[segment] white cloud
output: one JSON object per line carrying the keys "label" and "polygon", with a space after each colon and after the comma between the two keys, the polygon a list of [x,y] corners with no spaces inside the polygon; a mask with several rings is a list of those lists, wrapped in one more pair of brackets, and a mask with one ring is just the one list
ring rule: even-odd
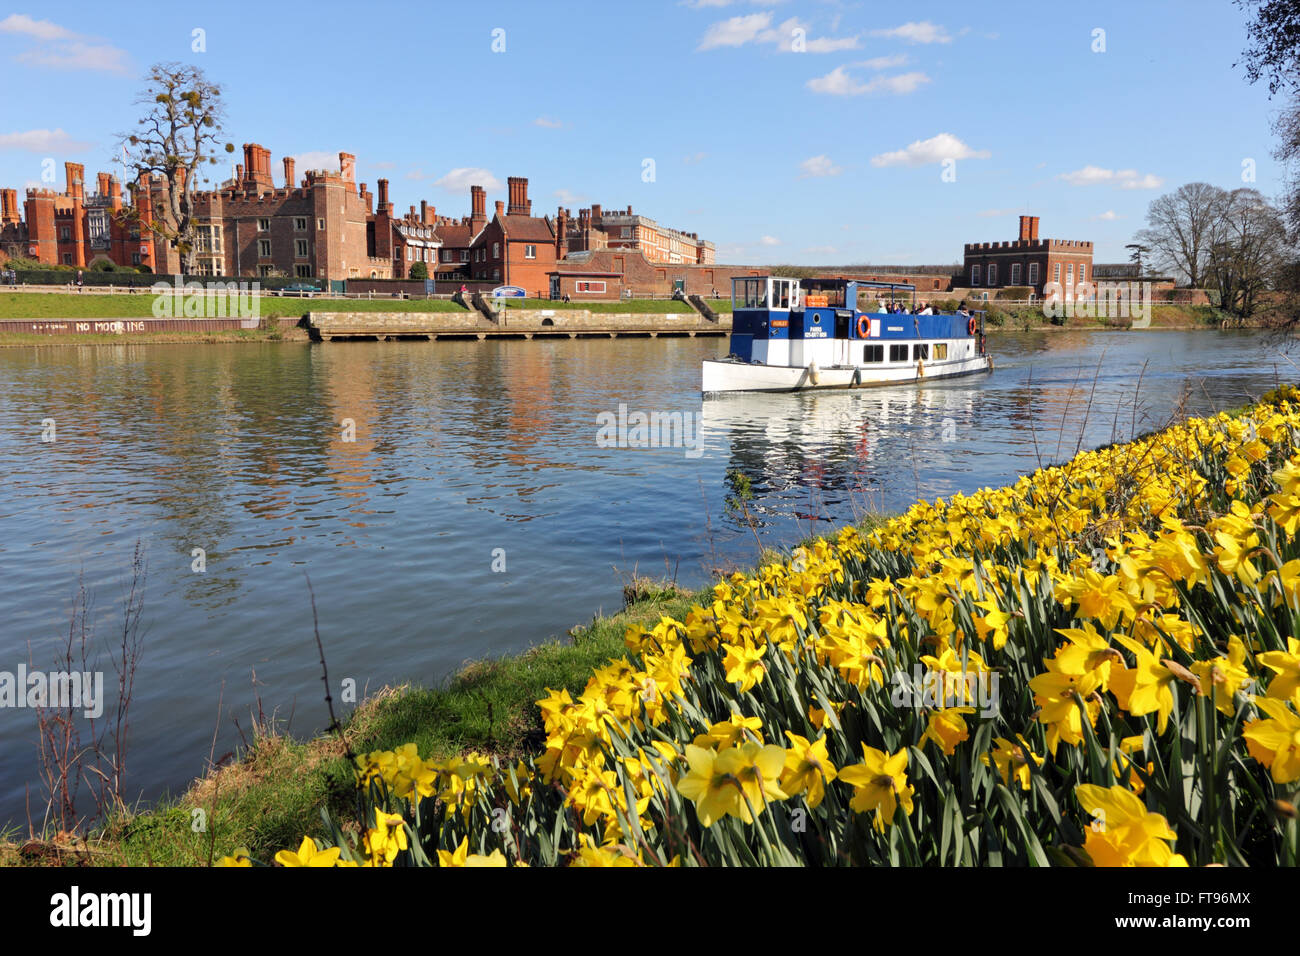
{"label": "white cloud", "polygon": [[578,194],[566,189],[561,188],[554,191],[553,195],[564,205],[579,204],[584,203],[587,197],[583,194]]}
{"label": "white cloud", "polygon": [[474,185],[481,186],[490,191],[502,189],[503,183],[485,168],[460,167],[451,170],[441,178],[435,181],[435,185],[449,190],[458,191],[464,190]]}
{"label": "white cloud", "polygon": [[1160,187],[1163,183],[1163,179],[1153,174],[1140,175],[1136,169],[1115,170],[1091,165],[1087,165],[1082,168],[1058,175],[1058,178],[1074,186],[1086,186],[1102,184],[1116,185],[1125,189],[1152,189]]}
{"label": "white cloud", "polygon": [[696,165],[702,162],[709,154],[705,152],[699,152],[683,157],[683,162],[688,165]]}
{"label": "white cloud", "polygon": [[903,54],[892,55],[877,57],[862,61],[852,64],[853,66],[865,68],[871,70],[881,70],[903,65],[908,61],[908,57]]}
{"label": "white cloud", "polygon": [[937,43],[949,43],[952,39],[943,26],[934,24],[927,21],[920,22],[909,22],[894,28],[875,30],[871,31],[871,36],[902,39],[912,43],[924,44]]}
{"label": "white cloud", "polygon": [[540,116],[534,121],[534,125],[545,128],[554,129],[562,128],[563,124],[561,121],[545,116]]}
{"label": "white cloud", "polygon": [[769,247],[780,245],[781,241],[777,238],[770,235],[763,235],[759,241],[761,245]]}
{"label": "white cloud", "polygon": [[843,171],[842,167],[835,165],[828,156],[823,154],[806,159],[799,164],[802,171],[800,178],[816,177],[829,177],[838,175]]}
{"label": "white cloud", "polygon": [[930,78],[922,72],[913,72],[892,76],[878,76],[865,83],[855,80],[842,65],[824,76],[811,79],[805,85],[812,91],[820,94],[842,96],[853,96],[879,92],[894,94],[904,94],[912,92],[926,83],[930,83]]}
{"label": "white cloud", "polygon": [[755,13],[733,17],[710,26],[697,47],[697,52],[725,47],[738,47],[750,44],[772,44],[779,52],[793,52],[796,31],[802,31],[802,51],[813,53],[825,53],[857,48],[860,41],[858,36],[808,38],[809,26],[794,16],[772,27],[772,13]]}
{"label": "white cloud", "polygon": [[89,36],[85,36],[47,20],[35,20],[26,14],[12,14],[0,22],[0,32],[26,37],[35,42],[34,47],[18,54],[15,59],[21,63],[61,70],[87,70],[123,74],[129,73],[127,55],[125,51]]}
{"label": "white cloud", "polygon": [[91,143],[75,140],[60,127],[53,130],[43,129],[36,129],[12,133],[0,134],[0,150],[18,150],[36,153],[73,153],[82,152],[90,148]]}
{"label": "white cloud", "polygon": [[332,171],[340,170],[340,161],[338,153],[322,150],[300,152],[292,155],[295,162],[295,175],[309,170]]}
{"label": "white cloud", "polygon": [[814,92],[822,94],[842,96],[847,95],[859,95],[869,91],[866,85],[855,80],[849,75],[844,67],[840,66],[824,76],[811,79],[807,81],[806,86]]}
{"label": "white cloud", "polygon": [[1007,209],[987,209],[979,211],[976,215],[986,218],[991,218],[1007,216],[1019,213],[1021,211],[1017,208],[1011,208]]}
{"label": "white cloud", "polygon": [[904,94],[912,92],[924,84],[931,82],[930,78],[923,72],[914,71],[908,73],[892,76],[883,76],[874,78],[866,84],[867,92],[876,92],[881,91],[893,94]]}
{"label": "white cloud", "polygon": [[1127,179],[1120,183],[1121,188],[1128,189],[1153,189],[1158,188],[1163,185],[1164,179],[1153,174],[1148,174],[1134,179]]}
{"label": "white cloud", "polygon": [[41,40],[71,39],[77,36],[74,32],[46,20],[35,20],[26,14],[12,14],[0,22],[0,32],[12,33],[29,36]]}
{"label": "white cloud", "polygon": [[756,41],[763,32],[769,30],[772,17],[770,13],[758,13],[734,17],[714,24],[708,28],[697,49],[701,51],[723,47],[737,47]]}
{"label": "white cloud", "polygon": [[1092,220],[1099,221],[1114,221],[1123,218],[1112,210],[1107,210],[1106,212],[1090,217]]}
{"label": "white cloud", "polygon": [[941,133],[929,139],[915,141],[903,149],[884,153],[871,158],[872,166],[883,167],[902,165],[907,166],[919,166],[941,162],[948,159],[984,159],[990,157],[990,152],[985,150],[974,150],[951,133]]}

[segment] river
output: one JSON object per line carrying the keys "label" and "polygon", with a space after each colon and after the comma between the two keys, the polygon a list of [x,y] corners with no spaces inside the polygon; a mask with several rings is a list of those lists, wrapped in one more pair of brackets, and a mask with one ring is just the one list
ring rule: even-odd
{"label": "river", "polygon": [[[131,710],[128,790],[146,799],[180,791],[217,754],[236,748],[256,700],[302,736],[327,724],[306,581],[314,590],[331,677],[373,691],[391,682],[440,682],[467,660],[518,651],[620,605],[622,583],[633,572],[700,585],[716,569],[753,563],[759,544],[783,545],[871,511],[899,511],[912,500],[997,485],[1074,452],[1155,428],[1175,415],[1232,407],[1300,374],[1278,343],[1254,332],[1028,332],[990,336],[994,374],[955,382],[844,393],[699,397],[700,360],[726,352],[722,340],[685,338],[407,343],[53,346],[0,349],[0,672],[52,668],[80,577],[92,599],[97,645],[104,653],[120,621],[122,591],[137,540],[145,552],[144,643]],[[25,786],[39,808],[36,716],[28,707],[0,708],[0,822],[26,823]],[[637,415],[661,418],[666,447],[645,447]],[[106,685],[117,678],[104,656]]]}

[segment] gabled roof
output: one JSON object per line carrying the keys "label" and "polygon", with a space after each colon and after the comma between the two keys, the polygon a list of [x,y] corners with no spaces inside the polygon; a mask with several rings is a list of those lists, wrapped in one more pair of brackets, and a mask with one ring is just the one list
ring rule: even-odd
{"label": "gabled roof", "polygon": [[549,218],[514,215],[508,215],[501,218],[503,229],[508,240],[516,240],[546,242],[552,242],[555,237],[554,229]]}
{"label": "gabled roof", "polygon": [[436,229],[436,234],[446,248],[468,248],[471,244],[472,237],[471,226],[456,224],[454,225],[439,225]]}

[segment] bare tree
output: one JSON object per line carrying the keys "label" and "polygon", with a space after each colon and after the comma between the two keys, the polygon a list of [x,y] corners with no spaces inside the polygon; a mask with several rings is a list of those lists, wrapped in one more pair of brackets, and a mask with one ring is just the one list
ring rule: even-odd
{"label": "bare tree", "polygon": [[1259,307],[1264,293],[1274,288],[1287,259],[1288,250],[1285,227],[1280,213],[1257,190],[1242,188],[1230,193],[1223,207],[1222,228],[1211,248],[1206,280],[1219,292],[1220,308],[1242,319],[1251,317]]}
{"label": "bare tree", "polygon": [[1156,198],[1150,205],[1147,214],[1147,227],[1139,231],[1136,238],[1150,250],[1150,258],[1160,267],[1182,276],[1190,287],[1199,288],[1203,284],[1212,246],[1219,240],[1228,193],[1224,190],[1206,183],[1186,183],[1173,193]]}
{"label": "bare tree", "polygon": [[[145,88],[135,102],[147,108],[133,132],[119,134],[119,145],[135,180],[145,173],[161,177],[164,196],[144,194],[137,197],[136,217],[141,203],[152,203],[152,222],[148,225],[156,237],[167,242],[179,255],[181,273],[191,271],[196,229],[193,198],[196,171],[201,165],[217,163],[224,115],[219,86],[209,81],[200,68],[178,63],[160,63],[150,67]],[[234,152],[233,143],[224,144],[224,153]]]}

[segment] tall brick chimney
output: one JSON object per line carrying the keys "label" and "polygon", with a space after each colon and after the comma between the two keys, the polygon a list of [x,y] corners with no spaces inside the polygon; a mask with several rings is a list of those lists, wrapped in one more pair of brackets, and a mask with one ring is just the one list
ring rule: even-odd
{"label": "tall brick chimney", "polygon": [[568,219],[567,210],[561,207],[557,210],[556,223],[556,246],[555,253],[557,259],[562,259],[567,253],[567,227]]}
{"label": "tall brick chimney", "polygon": [[0,189],[0,223],[7,224],[19,222],[19,215],[17,209],[17,194],[15,189]]}
{"label": "tall brick chimney", "polygon": [[531,216],[531,203],[528,197],[528,179],[524,177],[508,177],[508,194],[509,198],[508,215],[514,215]]}
{"label": "tall brick chimney", "polygon": [[501,217],[505,215],[506,203],[503,201],[499,200],[495,202],[496,217]]}
{"label": "tall brick chimney", "polygon": [[295,177],[295,161],[293,157],[285,156],[283,160],[284,178],[285,188],[291,190],[295,188],[297,184]]}
{"label": "tall brick chimney", "polygon": [[107,197],[109,193],[109,174],[104,172],[97,173],[97,195],[103,197]]}
{"label": "tall brick chimney", "polygon": [[1034,217],[1023,215],[1019,217],[1020,225],[1020,240],[1028,242],[1036,242],[1038,239],[1038,229],[1039,217]]}
{"label": "tall brick chimney", "polygon": [[261,144],[244,144],[244,172],[243,183],[246,188],[252,188],[259,191],[274,189],[270,171],[270,150],[260,145]]}
{"label": "tall brick chimney", "polygon": [[242,185],[244,181],[244,170],[245,168],[243,164],[236,164],[236,179],[238,183]]}
{"label": "tall brick chimney", "polygon": [[67,193],[70,198],[84,201],[84,165],[65,161],[65,174],[67,185]]}
{"label": "tall brick chimney", "polygon": [[486,198],[486,190],[480,186],[471,186],[471,206],[470,225],[473,233],[477,233],[486,223],[486,214],[485,210]]}
{"label": "tall brick chimney", "polygon": [[346,182],[353,182],[355,173],[356,159],[355,155],[347,152],[340,152],[339,155],[341,175]]}
{"label": "tall brick chimney", "polygon": [[121,184],[117,177],[110,175],[109,182],[109,189],[110,207],[114,209],[120,209],[122,206],[122,193]]}
{"label": "tall brick chimney", "polygon": [[602,208],[600,204],[594,204],[591,206],[590,215],[591,219],[594,224],[599,225],[602,214]]}
{"label": "tall brick chimney", "polygon": [[377,208],[379,212],[388,213],[392,211],[389,203],[388,192],[389,181],[385,178],[378,179],[378,204]]}
{"label": "tall brick chimney", "polygon": [[422,225],[433,225],[433,220],[432,216],[433,210],[428,206],[427,201],[421,199],[420,206],[420,221]]}

